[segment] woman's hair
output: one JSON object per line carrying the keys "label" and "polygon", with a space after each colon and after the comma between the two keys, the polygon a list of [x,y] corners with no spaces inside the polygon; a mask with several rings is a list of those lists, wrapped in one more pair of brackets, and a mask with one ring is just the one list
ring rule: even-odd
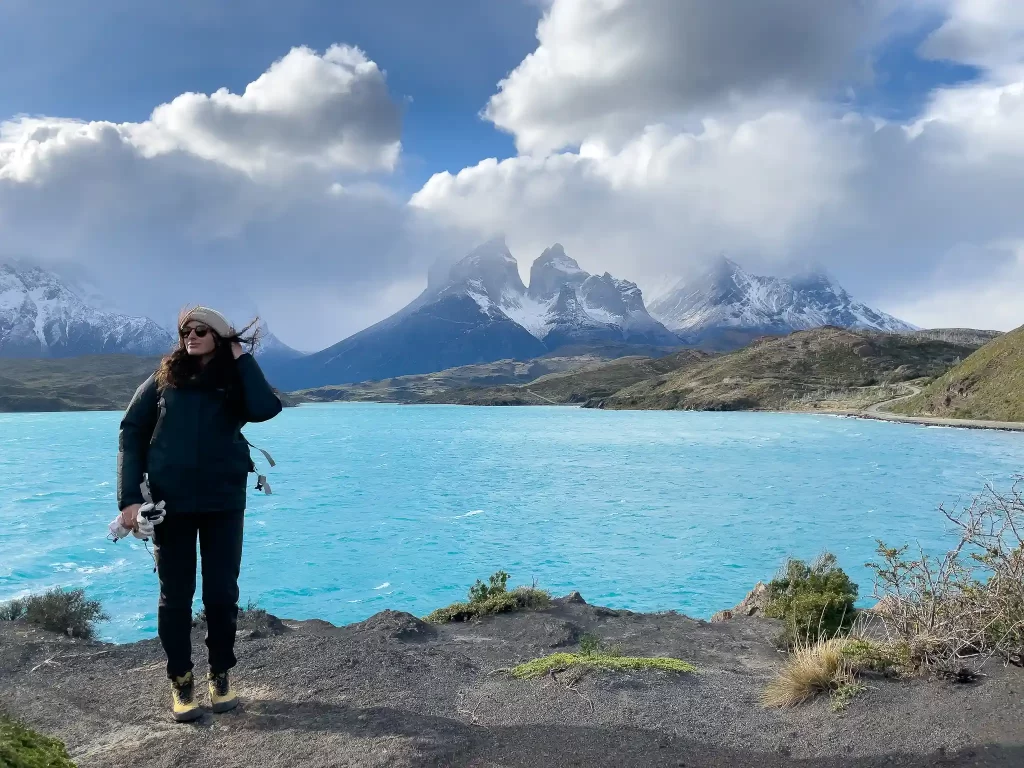
{"label": "woman's hair", "polygon": [[[262,331],[258,317],[228,338],[221,338],[211,327],[210,332],[215,341],[214,357],[210,360],[206,367],[214,382],[221,386],[228,388],[233,384],[235,370],[231,350],[231,343],[236,342],[249,347],[250,352],[256,349],[262,336]],[[204,368],[198,357],[188,354],[184,342],[179,333],[176,349],[163,358],[156,372],[156,381],[160,389],[181,387],[194,379]],[[190,307],[185,307],[179,314],[177,331],[183,326],[188,318]]]}

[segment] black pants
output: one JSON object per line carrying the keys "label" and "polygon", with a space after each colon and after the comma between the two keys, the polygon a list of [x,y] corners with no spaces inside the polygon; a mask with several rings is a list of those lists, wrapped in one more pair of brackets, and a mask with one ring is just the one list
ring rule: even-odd
{"label": "black pants", "polygon": [[206,644],[209,651],[210,670],[217,674],[235,666],[234,646],[237,624],[239,590],[238,585],[243,539],[243,511],[169,515],[155,527],[154,543],[160,587],[158,615],[158,633],[167,657],[167,674],[170,679],[184,675],[193,668],[191,653],[192,604],[196,583],[196,541],[198,537],[202,563],[202,594],[207,626]]}

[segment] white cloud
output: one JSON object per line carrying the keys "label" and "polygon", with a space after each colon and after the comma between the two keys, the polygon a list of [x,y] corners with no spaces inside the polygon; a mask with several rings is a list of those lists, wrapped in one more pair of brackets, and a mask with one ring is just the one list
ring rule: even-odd
{"label": "white cloud", "polygon": [[698,107],[713,106],[725,98],[748,97],[766,90],[798,93],[832,83],[858,60],[866,41],[876,34],[887,4],[882,0],[759,0],[755,2],[713,2],[690,0],[555,0],[538,26],[538,47],[503,81],[484,114],[499,127],[515,135],[520,152],[546,152],[601,137],[617,142],[648,124],[662,121],[668,113],[686,113]]}
{"label": "white cloud", "polygon": [[[514,74],[495,99],[515,96],[532,106],[563,89],[586,94],[596,81],[627,89],[631,81],[647,99],[633,120],[600,105],[635,105],[641,95],[601,98],[576,115],[555,110],[547,122],[525,107],[503,127],[515,129],[526,154],[499,162],[489,159],[455,174],[436,174],[412,199],[413,204],[482,234],[502,230],[519,253],[531,257],[558,239],[589,269],[605,269],[652,286],[663,274],[684,274],[694,265],[723,250],[753,268],[781,273],[810,263],[826,267],[859,296],[919,324],[942,324],[935,297],[967,292],[982,281],[984,302],[960,301],[947,317],[960,323],[1018,325],[1024,321],[1016,283],[1003,278],[1019,275],[1002,243],[1024,239],[1018,201],[1024,198],[1024,77],[1007,64],[1018,54],[1005,50],[998,58],[1000,69],[968,85],[936,90],[922,114],[903,125],[854,114],[840,115],[818,99],[788,95],[799,89],[766,90],[745,100],[708,101],[699,112],[700,122],[677,120],[687,92],[650,91],[643,84],[664,77],[665,58],[639,54],[595,60],[570,44],[563,52],[577,70],[551,65],[542,71],[535,54],[516,71],[537,77],[535,94],[516,90]],[[634,29],[649,30],[652,4],[600,4],[616,10],[617,41]],[[674,37],[690,45],[686,12],[663,14],[653,42]],[[547,22],[582,13],[574,0],[556,0]],[[582,45],[586,25],[572,35],[554,36],[541,25],[540,50],[564,38]],[[721,80],[721,91],[757,85],[743,70]],[[959,12],[978,14],[967,4],[953,3],[945,29],[955,29]],[[547,155],[543,150],[576,140],[580,149]],[[722,50],[735,51],[744,37],[715,39]],[[611,140],[605,121],[629,132],[627,137]],[[1013,12],[998,21],[1024,31]],[[986,2],[990,10],[1005,11],[1009,5]],[[708,34],[726,28],[709,21]],[[513,112],[494,112],[495,119],[506,119]],[[920,8],[919,0],[907,0],[905,7]],[[751,63],[765,51],[748,52]]]}
{"label": "white cloud", "polygon": [[133,130],[136,140],[149,155],[178,149],[249,172],[261,171],[280,163],[292,164],[302,162],[321,167],[364,171],[393,169],[400,151],[400,113],[389,94],[382,71],[357,48],[334,45],[321,56],[306,47],[293,49],[238,95],[221,89],[211,95],[186,93],[155,109],[149,122]]}
{"label": "white cloud", "polygon": [[1024,5],[1017,0],[942,0],[947,6],[947,19],[921,46],[922,55],[932,58],[949,60],[993,70],[1018,70],[1024,58]]}
{"label": "white cloud", "polygon": [[155,109],[150,122],[122,124],[25,117],[0,124],[0,257],[28,258],[49,265],[74,264],[87,267],[99,289],[116,296],[118,305],[168,323],[183,303],[203,300],[241,310],[258,305],[281,338],[304,349],[327,345],[377,319],[390,303],[402,301],[392,287],[422,274],[448,240],[400,199],[351,173],[391,167],[398,151],[397,109],[388,96],[378,67],[353,48],[333,47],[320,58],[307,49],[294,49],[237,97],[222,91],[210,97],[187,95]]}

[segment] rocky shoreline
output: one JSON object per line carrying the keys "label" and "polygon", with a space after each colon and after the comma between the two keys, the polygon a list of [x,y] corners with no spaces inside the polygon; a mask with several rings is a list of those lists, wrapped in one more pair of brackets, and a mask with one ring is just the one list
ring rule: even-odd
{"label": "rocky shoreline", "polygon": [[[357,624],[340,627],[321,621],[282,621],[269,617],[240,631],[236,680],[244,704],[228,715],[207,714],[195,725],[176,725],[168,716],[162,652],[156,639],[120,645],[70,639],[17,622],[0,622],[0,707],[40,731],[63,739],[79,768],[199,766],[459,766],[478,768],[551,768],[562,766],[655,766],[869,768],[876,766],[1024,766],[1024,670],[992,663],[975,683],[877,678],[843,712],[833,712],[826,697],[789,710],[768,710],[760,704],[761,692],[785,658],[774,645],[781,625],[742,605],[713,624],[674,613],[642,614],[593,606],[574,595],[554,600],[548,609],[491,616],[479,621],[436,626],[404,613],[386,611]],[[576,650],[584,636],[594,636],[630,655],[674,657],[695,665],[696,673],[636,671],[554,673],[535,680],[515,680],[502,669],[555,652]],[[198,627],[194,638],[197,660],[202,658],[202,634]]]}

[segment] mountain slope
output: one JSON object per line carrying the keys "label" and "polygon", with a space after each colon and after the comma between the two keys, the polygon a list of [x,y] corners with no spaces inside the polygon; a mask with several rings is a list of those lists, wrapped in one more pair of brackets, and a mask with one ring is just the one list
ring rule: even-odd
{"label": "mountain slope", "polygon": [[[973,347],[911,336],[826,327],[797,333],[782,338],[766,337],[744,349],[637,384],[589,405],[607,408],[710,410],[792,409],[803,403],[840,397],[858,397],[858,389],[942,374],[961,357],[973,352]],[[884,394],[875,399],[887,399]]]}
{"label": "mountain slope", "polygon": [[761,335],[784,335],[793,331],[828,326],[890,332],[907,332],[915,329],[911,325],[856,301],[841,287],[822,274],[811,274],[797,278],[785,279],[750,275],[734,262],[723,257],[717,260],[706,273],[695,280],[681,283],[651,304],[650,314],[689,343],[733,348]]}
{"label": "mountain slope", "polygon": [[380,379],[412,374],[433,372],[468,364],[489,362],[505,358],[528,359],[544,354],[546,348],[525,330],[498,312],[488,313],[471,297],[463,295],[448,295],[410,312],[402,312],[323,351],[295,360],[269,366],[275,379],[286,391]]}
{"label": "mountain slope", "polygon": [[998,337],[975,352],[923,390],[920,395],[895,405],[892,410],[901,414],[998,421],[1024,421],[1024,326],[1016,330]]}
{"label": "mountain slope", "polygon": [[175,341],[172,335],[150,319],[103,311],[90,306],[55,275],[40,268],[0,264],[0,357],[13,358],[62,357],[92,354],[125,353],[137,355],[153,355],[165,353]]}

